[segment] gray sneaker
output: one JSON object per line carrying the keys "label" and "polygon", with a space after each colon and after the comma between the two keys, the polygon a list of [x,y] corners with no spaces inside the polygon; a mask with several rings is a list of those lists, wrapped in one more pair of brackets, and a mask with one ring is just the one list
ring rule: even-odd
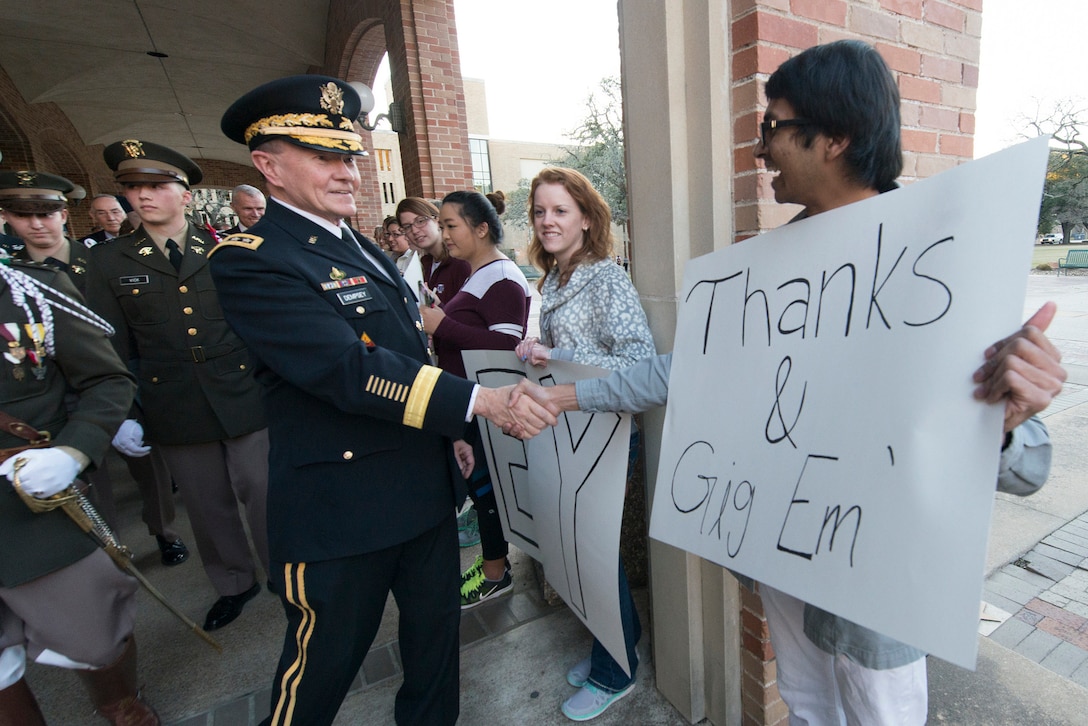
{"label": "gray sneaker", "polygon": [[591,658],[587,658],[574,665],[568,672],[566,678],[569,684],[577,688],[582,688],[587,682],[592,668]]}
{"label": "gray sneaker", "polygon": [[466,525],[464,529],[458,532],[459,547],[463,548],[470,547],[479,544],[481,540],[479,530],[478,520],[475,515],[475,511],[471,510],[473,515]]}

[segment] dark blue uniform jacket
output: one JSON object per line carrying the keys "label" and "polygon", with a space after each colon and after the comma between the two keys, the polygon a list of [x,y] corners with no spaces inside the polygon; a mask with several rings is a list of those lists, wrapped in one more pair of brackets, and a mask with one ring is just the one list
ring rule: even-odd
{"label": "dark blue uniform jacket", "polygon": [[228,237],[216,248],[210,265],[226,318],[254,354],[257,377],[264,390],[271,444],[268,504],[271,559],[281,562],[315,561],[379,550],[405,541],[439,524],[464,498],[464,484],[452,459],[450,441],[463,436],[472,383],[431,367],[414,297],[393,265],[371,241],[356,233],[355,237],[385,271],[383,276],[356,246],[271,200],[265,217],[245,233]]}

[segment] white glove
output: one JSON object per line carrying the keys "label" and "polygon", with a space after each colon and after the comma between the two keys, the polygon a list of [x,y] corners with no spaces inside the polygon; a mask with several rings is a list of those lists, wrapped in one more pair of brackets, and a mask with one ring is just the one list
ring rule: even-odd
{"label": "white glove", "polygon": [[0,465],[0,474],[13,481],[15,477],[14,467],[16,460],[25,459],[27,463],[19,472],[20,484],[24,491],[36,498],[44,499],[64,490],[71,484],[79,473],[81,465],[75,458],[58,448],[44,448],[27,450],[9,458]]}
{"label": "white glove", "polygon": [[121,453],[134,458],[139,458],[147,455],[152,450],[150,446],[144,445],[143,434],[143,428],[139,422],[133,419],[127,419],[120,426],[112,441],[113,447]]}

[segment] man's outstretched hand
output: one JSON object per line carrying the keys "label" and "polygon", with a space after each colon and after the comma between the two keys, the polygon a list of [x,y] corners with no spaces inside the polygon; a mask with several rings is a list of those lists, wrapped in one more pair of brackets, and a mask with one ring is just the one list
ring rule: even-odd
{"label": "man's outstretched hand", "polygon": [[973,393],[976,398],[991,403],[1005,402],[1004,431],[1009,432],[1035,414],[1045,409],[1061,391],[1068,374],[1060,364],[1061,354],[1044,333],[1056,314],[1056,304],[1048,301],[1015,333],[997,342],[985,351],[986,362],[974,373],[973,379],[978,385]]}

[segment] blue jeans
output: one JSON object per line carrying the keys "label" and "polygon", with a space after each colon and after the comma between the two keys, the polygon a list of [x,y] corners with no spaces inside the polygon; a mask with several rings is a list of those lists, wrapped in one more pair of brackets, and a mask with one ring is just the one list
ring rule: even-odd
{"label": "blue jeans", "polygon": [[[641,625],[627,579],[621,557],[618,567],[619,612],[631,674],[628,676],[600,642],[595,637],[591,652],[591,670],[588,680],[601,689],[614,692],[624,689],[634,681],[636,675],[638,660],[635,648],[641,636]],[[640,443],[640,431],[632,425],[629,450],[628,480],[631,475],[638,458]]]}
{"label": "blue jeans", "polygon": [[601,689],[614,692],[624,689],[635,680],[638,663],[638,659],[635,648],[641,636],[641,625],[621,560],[619,564],[619,595],[620,617],[631,673],[629,677],[596,637],[591,649],[591,667],[589,681]]}

